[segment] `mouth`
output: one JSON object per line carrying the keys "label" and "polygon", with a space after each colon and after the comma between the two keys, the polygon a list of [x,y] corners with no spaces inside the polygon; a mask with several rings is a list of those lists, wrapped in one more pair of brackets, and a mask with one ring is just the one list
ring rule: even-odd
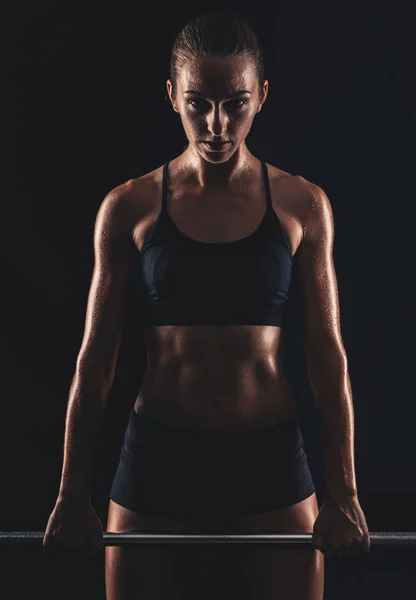
{"label": "mouth", "polygon": [[217,142],[204,142],[205,145],[212,151],[221,151],[226,147],[229,142],[215,143]]}

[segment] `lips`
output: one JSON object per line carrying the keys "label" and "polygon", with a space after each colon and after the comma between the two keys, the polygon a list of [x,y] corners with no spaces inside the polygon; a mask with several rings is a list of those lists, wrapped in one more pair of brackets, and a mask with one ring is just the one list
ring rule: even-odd
{"label": "lips", "polygon": [[204,142],[210,149],[215,150],[220,150],[224,148],[228,143],[229,142],[224,142],[220,143],[216,142]]}

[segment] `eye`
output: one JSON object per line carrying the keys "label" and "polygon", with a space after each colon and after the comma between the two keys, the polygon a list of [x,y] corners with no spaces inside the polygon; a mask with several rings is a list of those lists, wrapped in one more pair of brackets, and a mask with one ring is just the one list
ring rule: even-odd
{"label": "eye", "polygon": [[246,103],[246,101],[241,98],[235,98],[230,101],[231,102],[240,102],[243,104],[236,106],[232,107],[234,108],[242,108]]}
{"label": "eye", "polygon": [[[238,109],[243,107],[247,102],[241,98],[235,98],[231,100],[226,104],[230,104],[234,102],[240,102],[243,104],[238,105],[234,105],[232,108]],[[197,98],[189,101],[188,103],[196,109],[198,109],[198,106],[196,106],[192,103],[196,103],[200,102],[204,103],[205,101],[199,98]]]}
{"label": "eye", "polygon": [[198,99],[193,99],[188,102],[188,104],[190,104],[194,108],[198,109],[198,106],[196,106],[192,103],[204,102],[201,99],[197,98]]}

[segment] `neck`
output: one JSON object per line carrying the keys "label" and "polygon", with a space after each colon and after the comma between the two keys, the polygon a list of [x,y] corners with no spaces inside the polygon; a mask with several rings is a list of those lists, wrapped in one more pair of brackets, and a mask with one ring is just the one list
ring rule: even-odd
{"label": "neck", "polygon": [[176,167],[189,182],[205,191],[224,190],[243,175],[257,167],[258,160],[249,151],[244,141],[237,150],[229,159],[222,162],[213,163],[208,161],[199,154],[192,146],[188,146],[184,153],[178,157]]}

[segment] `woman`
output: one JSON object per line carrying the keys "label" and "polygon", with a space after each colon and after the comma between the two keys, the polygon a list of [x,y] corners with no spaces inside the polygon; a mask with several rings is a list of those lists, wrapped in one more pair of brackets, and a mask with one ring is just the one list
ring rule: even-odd
{"label": "woman", "polygon": [[[353,460],[353,411],[345,351],[341,339],[336,278],[332,261],[333,221],[329,200],[319,187],[254,157],[244,141],[268,94],[268,81],[264,79],[262,55],[255,35],[247,24],[233,16],[213,12],[189,23],[178,35],[173,48],[167,90],[174,110],[179,114],[189,144],[183,153],[155,170],[112,190],[100,206],[95,227],[95,266],[88,303],[85,333],[69,398],[62,479],[57,502],[46,529],[44,547],[89,554],[103,547],[101,524],[90,502],[88,480],[98,428],[116,364],[129,277],[132,239],[141,259],[142,306],[148,363],[140,393],[132,410],[110,496],[107,531],[199,533],[313,532],[313,546],[288,551],[271,544],[211,548],[143,545],[106,548],[106,588],[108,600],[228,597],[238,591],[238,598],[323,599],[324,554],[353,554],[370,548],[366,520],[358,501]],[[305,304],[305,346],[309,376],[323,421],[327,445],[325,498],[320,511],[299,428],[297,408],[281,365],[282,320],[296,255]]]}

